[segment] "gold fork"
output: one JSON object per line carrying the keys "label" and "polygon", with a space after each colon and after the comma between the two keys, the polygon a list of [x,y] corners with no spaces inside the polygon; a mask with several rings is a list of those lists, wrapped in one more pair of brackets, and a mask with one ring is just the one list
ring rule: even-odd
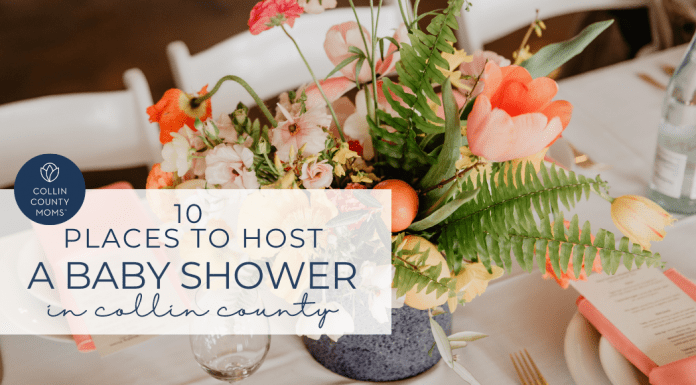
{"label": "gold fork", "polygon": [[509,354],[522,385],[548,385],[548,384],[526,349],[524,349],[524,355],[521,351],[514,354]]}
{"label": "gold fork", "polygon": [[607,170],[611,168],[611,166],[604,164],[594,162],[588,155],[579,150],[573,145],[569,142],[566,142],[572,151],[574,156],[574,161],[577,166],[581,168],[594,169],[600,171]]}

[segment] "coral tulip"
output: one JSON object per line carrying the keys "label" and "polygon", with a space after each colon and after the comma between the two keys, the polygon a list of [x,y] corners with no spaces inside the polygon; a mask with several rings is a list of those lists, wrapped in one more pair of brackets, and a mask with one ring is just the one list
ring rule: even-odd
{"label": "coral tulip", "polygon": [[[370,52],[371,47],[365,47],[360,31],[356,22],[347,22],[333,26],[327,33],[324,47],[328,57],[335,66],[347,58],[356,55],[348,50],[352,45],[366,52]],[[357,61],[354,61],[344,67],[340,71],[344,76],[331,78],[320,82],[321,86],[331,103],[339,98],[356,86],[356,71]],[[396,63],[401,59],[397,44],[391,43],[387,49],[383,59],[376,57],[375,70],[378,78],[392,74],[395,70]],[[307,101],[307,109],[319,105],[325,105],[325,101],[315,85],[311,85],[306,89]],[[408,40],[408,33],[405,25],[401,24],[392,37],[398,43]],[[357,81],[364,83],[372,80],[369,65],[364,63],[358,76]],[[371,42],[371,36],[363,26],[366,42]]]}
{"label": "coral tulip", "polygon": [[624,235],[628,237],[630,241],[641,245],[644,250],[650,250],[650,241],[661,241],[666,234],[665,227],[672,224],[676,219],[674,218],[661,207],[647,198],[633,195],[626,195],[614,199],[611,205],[611,216],[614,223]]}
{"label": "coral tulip", "polygon": [[[365,41],[370,42],[371,38],[370,34],[367,29],[363,27],[362,35],[357,23],[353,21],[349,21],[333,26],[327,33],[324,46],[327,55],[333,64],[337,65],[347,58],[356,55],[348,50],[351,47],[356,47],[369,54],[371,53],[371,47],[365,47]],[[375,69],[378,75],[385,75],[390,73],[394,70],[396,63],[400,58],[400,54],[397,46],[391,43],[385,55],[383,60],[376,58]],[[356,80],[355,72],[357,64],[356,60],[344,67],[340,71],[347,78],[354,81]],[[364,83],[371,80],[371,71],[368,65],[364,65],[361,69],[357,79],[359,82]],[[407,31],[405,25],[402,24],[396,31],[393,37],[398,43],[407,39]],[[365,38],[363,41],[363,34]]]}
{"label": "coral tulip", "polygon": [[495,162],[501,162],[529,156],[537,153],[549,146],[559,137],[568,124],[572,113],[572,105],[566,101],[551,101],[557,92],[557,84],[553,79],[542,77],[533,80],[527,69],[517,66],[499,67],[495,62],[489,61],[484,70],[485,88],[478,97],[468,118],[467,137],[472,153]]}

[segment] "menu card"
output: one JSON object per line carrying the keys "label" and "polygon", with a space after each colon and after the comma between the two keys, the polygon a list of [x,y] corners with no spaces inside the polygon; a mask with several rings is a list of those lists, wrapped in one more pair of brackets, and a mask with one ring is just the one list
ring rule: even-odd
{"label": "menu card", "polygon": [[151,335],[93,335],[92,338],[93,339],[97,350],[102,358],[108,355],[124,349],[141,343],[156,336]]}
{"label": "menu card", "polygon": [[696,302],[692,299],[657,268],[645,268],[629,271],[622,267],[614,275],[596,274],[589,277],[587,281],[572,282],[573,287],[584,297],[634,345],[657,365],[662,366],[692,356],[696,355]]}

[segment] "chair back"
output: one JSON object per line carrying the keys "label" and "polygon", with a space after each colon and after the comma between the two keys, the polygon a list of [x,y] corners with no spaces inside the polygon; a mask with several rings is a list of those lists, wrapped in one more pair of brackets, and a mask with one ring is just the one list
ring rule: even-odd
{"label": "chair back", "polygon": [[0,187],[13,184],[16,175],[23,164],[30,159],[40,154],[51,153],[62,155],[70,159],[83,171],[123,168],[145,165],[151,166],[159,158],[161,149],[158,139],[158,127],[148,122],[146,108],[153,104],[148,84],[142,72],[138,68],[126,71],[123,78],[127,89],[123,91],[72,94],[49,96],[10,103],[0,106],[0,130],[4,132],[4,139],[0,142],[3,164],[0,168]]}
{"label": "chair back", "polygon": [[[273,28],[256,36],[247,31],[232,37],[202,52],[191,55],[185,43],[178,41],[170,43],[167,50],[171,67],[177,87],[188,93],[198,92],[206,83],[211,89],[218,79],[226,75],[236,75],[243,79],[265,100],[276,96],[282,92],[295,89],[304,84],[311,83],[312,79],[301,57],[292,43],[280,28]],[[304,14],[296,20],[293,28],[286,27],[288,31],[296,40],[318,79],[323,79],[334,67],[326,55],[323,45],[327,31],[334,25],[356,20],[351,8],[338,8],[316,15]],[[213,114],[231,113],[240,101],[249,106],[256,104],[244,89],[236,83],[226,82],[212,99]],[[398,1],[385,1],[380,14],[377,36],[391,36],[403,21]],[[357,13],[362,25],[370,31],[370,9],[366,7],[357,7]]]}
{"label": "chair back", "polygon": [[[671,44],[671,34],[668,30],[669,22],[662,7],[658,5],[656,0],[590,0],[572,1],[550,0],[497,0],[493,1],[475,1],[468,12],[462,9],[459,19],[460,28],[457,34],[459,46],[468,52],[472,52],[483,49],[484,44],[502,37],[520,28],[530,25],[535,16],[535,10],[539,9],[539,17],[545,19],[570,13],[595,10],[624,9],[646,7],[650,8],[651,29],[653,36],[653,44],[658,48],[667,44]],[[661,36],[669,32],[669,38]]]}

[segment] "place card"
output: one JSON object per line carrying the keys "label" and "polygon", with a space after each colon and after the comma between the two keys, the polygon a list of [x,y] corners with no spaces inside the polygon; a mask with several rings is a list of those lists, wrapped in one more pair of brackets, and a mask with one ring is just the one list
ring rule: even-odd
{"label": "place card", "polygon": [[156,336],[153,335],[93,335],[92,338],[101,357],[104,357],[108,355],[141,343]]}
{"label": "place card", "polygon": [[664,365],[696,355],[696,302],[659,270],[655,268],[645,268],[629,271],[622,266],[615,275],[597,274],[591,275],[587,281],[579,281],[570,283],[583,296],[636,347],[658,366]]}

